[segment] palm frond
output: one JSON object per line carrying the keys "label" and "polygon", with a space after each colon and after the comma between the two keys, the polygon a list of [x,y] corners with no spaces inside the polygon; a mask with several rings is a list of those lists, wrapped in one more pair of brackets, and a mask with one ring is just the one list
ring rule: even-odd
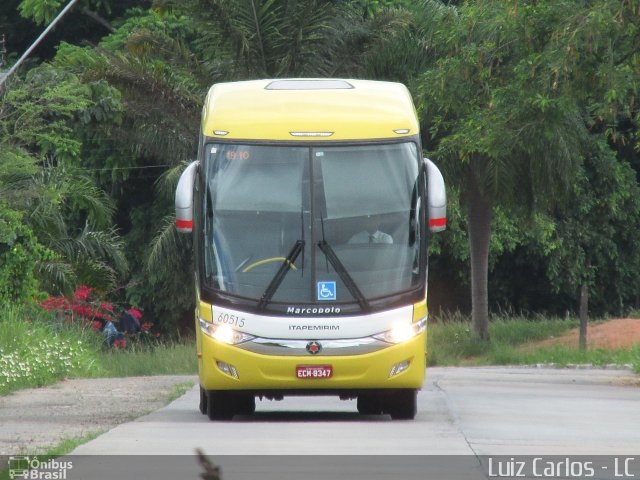
{"label": "palm frond", "polygon": [[[121,123],[112,126],[111,137],[114,141],[130,146],[134,154],[157,159],[165,163],[175,163],[178,159],[190,157],[195,151],[194,133],[197,129],[202,99],[206,90],[197,79],[206,77],[207,73],[198,66],[180,42],[172,41],[169,37],[155,38],[151,32],[133,32],[128,50],[115,52],[104,49],[95,49],[91,54],[73,55],[69,54],[58,61],[65,67],[77,71],[85,82],[106,81],[121,93],[121,101],[124,106]],[[194,77],[193,70],[200,73]]]}
{"label": "palm frond", "polygon": [[102,226],[110,225],[115,209],[112,199],[102,189],[98,188],[94,181],[86,176],[75,174],[71,175],[64,172],[60,172],[66,177],[64,183],[66,187],[66,193],[68,200],[75,207],[74,210],[79,209],[85,213],[88,221],[95,225]]}
{"label": "palm frond", "polygon": [[187,161],[183,161],[178,164],[169,168],[163,172],[156,182],[155,189],[159,197],[168,199],[172,199],[174,195],[180,177],[185,168],[191,163]]}
{"label": "palm frond", "polygon": [[[103,231],[93,230],[88,223],[77,237],[71,237],[65,232],[61,232],[45,237],[45,243],[48,248],[55,253],[58,259],[57,265],[64,266],[65,270],[61,270],[61,273],[67,273],[66,277],[60,277],[55,285],[66,285],[72,281],[89,284],[98,288],[107,289],[114,285],[118,278],[128,272],[128,265],[124,252],[124,243],[114,230]],[[65,278],[69,279],[65,282],[61,281]]]}
{"label": "palm frond", "polygon": [[185,236],[178,233],[175,227],[175,214],[169,214],[164,217],[160,223],[160,227],[150,245],[150,248],[146,263],[146,269],[149,271],[167,269],[167,264],[171,265],[179,263],[179,260],[183,257],[186,250],[186,243]]}
{"label": "palm frond", "polygon": [[119,236],[114,228],[107,230],[94,230],[88,223],[78,239],[78,245],[87,252],[89,257],[94,260],[101,260],[113,266],[114,270],[119,274],[125,274],[128,270],[128,263],[124,251],[124,240]]}
{"label": "palm frond", "polygon": [[36,223],[52,226],[51,222],[55,219],[54,223],[59,226],[55,230],[60,231],[65,230],[62,225],[64,217],[72,212],[81,212],[91,224],[102,226],[110,225],[115,208],[112,200],[104,191],[96,186],[95,181],[87,176],[76,171],[69,171],[62,166],[40,168],[37,174],[32,177],[33,186],[39,193],[39,199],[33,205],[31,215]]}
{"label": "palm frond", "polygon": [[351,51],[355,61],[345,67],[354,69],[362,76],[403,82],[411,88],[419,76],[437,57],[436,46],[433,39],[435,30],[441,27],[443,18],[454,14],[455,9],[437,0],[421,0],[414,3],[409,9],[401,8],[387,8],[371,18],[363,20],[358,28],[349,28],[350,34],[342,48]]}
{"label": "palm frond", "polygon": [[39,195],[32,187],[32,179],[37,171],[36,163],[36,159],[24,150],[0,141],[0,199],[14,206],[23,206],[31,201]]}
{"label": "palm frond", "polygon": [[68,262],[60,257],[55,259],[40,261],[36,266],[35,274],[44,290],[54,294],[59,293],[65,295],[71,295],[79,283],[75,268]]}
{"label": "palm frond", "polygon": [[92,287],[102,291],[109,291],[113,289],[117,283],[119,275],[110,265],[103,261],[89,258],[85,258],[78,262],[74,266],[74,270],[77,272],[82,284],[91,285]]}

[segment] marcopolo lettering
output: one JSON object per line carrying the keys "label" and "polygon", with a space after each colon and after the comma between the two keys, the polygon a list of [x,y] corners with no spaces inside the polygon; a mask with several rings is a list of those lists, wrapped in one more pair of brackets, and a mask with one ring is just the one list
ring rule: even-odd
{"label": "marcopolo lettering", "polygon": [[287,314],[300,315],[331,314],[338,314],[342,311],[340,307],[298,307],[288,306],[286,312]]}

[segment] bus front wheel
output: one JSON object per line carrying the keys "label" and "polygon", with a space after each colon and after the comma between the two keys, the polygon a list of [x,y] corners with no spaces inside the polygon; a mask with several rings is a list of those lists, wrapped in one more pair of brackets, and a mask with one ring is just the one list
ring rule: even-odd
{"label": "bus front wheel", "polygon": [[411,389],[404,389],[393,392],[385,400],[385,412],[391,415],[392,419],[397,420],[410,420],[414,419],[417,413],[417,390]]}
{"label": "bus front wheel", "polygon": [[206,391],[201,385],[200,388],[200,392],[199,411],[203,414],[207,414],[208,408],[207,406],[208,402],[208,396]]}
{"label": "bus front wheel", "polygon": [[222,392],[209,391],[207,394],[207,415],[210,420],[230,420],[233,418],[235,411],[232,397]]}
{"label": "bus front wheel", "polygon": [[205,391],[205,401],[207,417],[211,420],[231,420],[234,415],[250,415],[254,413],[256,407],[254,395],[222,391]]}
{"label": "bus front wheel", "polygon": [[358,395],[357,400],[357,409],[360,414],[365,415],[379,415],[383,413],[383,403],[382,398],[378,395],[374,393],[370,394],[362,394]]}

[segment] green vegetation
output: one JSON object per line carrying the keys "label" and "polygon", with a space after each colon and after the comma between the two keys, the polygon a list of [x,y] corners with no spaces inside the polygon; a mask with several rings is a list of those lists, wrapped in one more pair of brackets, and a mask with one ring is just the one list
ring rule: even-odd
{"label": "green vegetation", "polygon": [[73,376],[93,376],[101,373],[101,368],[96,359],[96,342],[83,332],[73,328],[69,328],[43,323],[40,318],[31,316],[23,309],[5,306],[0,308],[0,390],[0,394],[21,388],[42,386],[53,383],[64,377]]}
{"label": "green vegetation", "polygon": [[[637,173],[637,119],[638,65],[629,63],[630,57],[639,58],[630,33],[638,29],[637,2],[606,1],[590,3],[566,0],[532,2],[464,1],[444,11],[436,20],[438,24],[430,41],[437,53],[421,77],[418,91],[422,96],[422,117],[429,130],[427,147],[441,164],[450,185],[456,188],[467,237],[474,334],[486,341],[489,337],[489,278],[495,272],[522,277],[522,272],[539,270],[544,293],[564,293],[554,299],[556,313],[561,302],[572,299],[574,312],[582,299],[584,311],[591,293],[605,312],[635,300],[626,288],[638,289],[637,263],[640,257],[637,247],[630,247],[622,237],[640,225]],[[490,265],[491,258],[496,252],[491,236],[505,222],[496,215],[498,210],[514,219],[519,231],[530,236],[516,240],[504,250],[513,249],[521,267],[525,262],[530,268],[513,268],[513,262]],[[512,296],[497,301],[517,309],[532,307],[518,302],[542,301],[531,284],[537,282],[529,276],[516,282],[529,291],[525,299]],[[509,281],[503,283],[499,288],[509,289]],[[539,228],[542,218],[547,228]],[[533,223],[532,214],[540,215]]]}
{"label": "green vegetation", "polygon": [[157,375],[176,375],[197,374],[197,361],[195,353],[195,342],[191,339],[184,339],[184,341],[158,344],[153,346],[137,346],[124,351],[113,350],[101,351],[98,355],[99,362],[103,369],[100,376],[115,377]]}
{"label": "green vegetation", "polygon": [[167,395],[166,400],[167,402],[171,402],[179,398],[192,388],[195,384],[195,382],[184,382],[174,386],[172,391]]}
{"label": "green vegetation", "polygon": [[90,441],[105,433],[106,430],[97,430],[81,437],[73,438],[64,438],[56,445],[47,450],[42,457],[38,456],[41,461],[45,461],[52,458],[56,458],[67,454],[73,451],[77,447]]}
{"label": "green vegetation", "polygon": [[0,306],[0,395],[22,388],[38,387],[54,383],[64,378],[118,377],[139,375],[192,374],[197,373],[197,363],[192,339],[186,339],[182,342],[156,343],[147,345],[137,344],[127,350],[114,350],[105,346],[103,334],[75,324],[63,324],[37,307]]}
{"label": "green vegetation", "polygon": [[472,327],[470,318],[457,314],[440,318],[430,323],[428,331],[428,361],[430,365],[446,366],[479,365],[523,365],[552,364],[561,367],[571,364],[586,364],[602,367],[610,364],[620,366],[631,365],[636,373],[640,373],[640,345],[625,349],[612,350],[599,348],[581,351],[577,342],[571,346],[559,345],[536,347],[536,342],[560,336],[579,325],[578,319],[506,317],[493,318],[489,327],[491,338],[490,342],[477,342],[470,334]]}
{"label": "green vegetation", "polygon": [[434,365],[458,365],[475,361],[481,363],[489,361],[493,352],[506,348],[510,348],[530,342],[558,336],[577,326],[577,322],[573,320],[549,319],[541,317],[530,319],[522,317],[502,317],[494,319],[490,324],[491,343],[478,342],[470,335],[472,326],[468,317],[458,313],[439,318],[430,323],[428,333],[428,342],[429,362]]}
{"label": "green vegetation", "polygon": [[[172,193],[181,170],[195,155],[200,110],[208,88],[216,82],[269,77],[322,77],[369,78],[405,82],[412,94],[419,114],[424,152],[442,168],[448,187],[449,230],[431,240],[430,309],[470,311],[472,324],[432,325],[433,342],[441,335],[445,347],[432,349],[432,362],[455,363],[470,355],[496,362],[531,362],[503,335],[499,320],[489,323],[490,313],[504,310],[562,317],[582,311],[596,317],[623,315],[640,307],[640,243],[634,237],[640,229],[640,143],[638,139],[640,84],[640,52],[637,47],[640,0],[539,0],[534,2],[494,0],[309,0],[201,1],[81,0],[38,51],[0,90],[0,304],[19,304],[34,299],[70,299],[79,286],[87,285],[104,303],[137,308],[164,339],[193,324],[192,244],[173,227]],[[153,349],[129,342],[130,355],[104,351],[101,345],[69,344],[77,371],[108,374],[193,371],[194,359],[186,346],[159,345],[156,350],[172,360],[166,364],[154,360]],[[59,0],[17,0],[0,5],[0,34],[7,34],[7,62],[10,66],[66,2]],[[3,342],[3,363],[27,352]],[[79,361],[93,348],[98,361],[91,367]],[[66,341],[64,328],[46,336]],[[1,317],[5,333],[17,327]],[[603,355],[587,352],[596,364]]]}
{"label": "green vegetation", "polygon": [[[0,157],[0,204],[6,222],[23,224],[17,239],[3,232],[19,231],[0,222],[0,255],[17,246],[16,255],[0,268],[0,278],[12,278],[11,297],[30,295],[39,290],[54,295],[71,293],[80,283],[103,290],[108,301],[132,304],[164,332],[173,332],[192,312],[191,244],[173,229],[171,195],[179,172],[194,155],[202,100],[211,83],[274,76],[340,76],[400,81],[408,85],[419,111],[424,151],[442,168],[449,188],[450,231],[433,239],[431,275],[448,296],[432,294],[431,306],[471,311],[476,336],[487,338],[488,313],[503,309],[557,315],[578,311],[580,297],[593,315],[620,314],[637,305],[640,286],[640,245],[629,236],[640,227],[637,125],[640,70],[636,34],[640,27],[639,0],[584,3],[578,0],[545,0],[540,2],[360,0],[336,2],[326,0],[184,1],[155,0],[149,9],[132,0],[121,2],[83,0],[76,14],[91,19],[94,29],[79,31],[80,21],[64,21],[56,27],[64,40],[46,60],[23,68],[0,97],[1,152]],[[61,2],[21,0],[18,7],[0,9],[13,54],[23,50],[11,43],[26,28],[22,15],[40,24],[58,13]],[[74,42],[80,34],[91,40],[95,46]],[[27,257],[18,255],[19,249],[35,253]]]}
{"label": "green vegetation", "polygon": [[563,367],[569,365],[592,365],[596,367],[602,367],[610,365],[622,366],[631,365],[635,373],[640,373],[640,345],[625,349],[610,350],[601,348],[582,351],[576,346],[571,347],[559,345],[539,349],[529,352],[519,350],[513,347],[497,348],[491,352],[490,357],[492,364],[501,365],[512,365],[521,364],[525,365],[546,364],[553,364],[558,367]]}

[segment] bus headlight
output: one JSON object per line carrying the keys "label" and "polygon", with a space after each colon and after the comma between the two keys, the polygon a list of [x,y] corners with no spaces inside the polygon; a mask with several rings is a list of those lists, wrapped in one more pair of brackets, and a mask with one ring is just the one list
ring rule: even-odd
{"label": "bus headlight", "polygon": [[405,342],[411,339],[425,331],[427,323],[427,319],[426,317],[419,321],[409,324],[399,324],[389,330],[373,336],[373,338],[389,343],[396,344]]}
{"label": "bus headlight", "polygon": [[232,327],[226,324],[214,324],[201,319],[199,319],[201,331],[208,336],[223,343],[234,345],[246,342],[255,338],[255,336],[234,330]]}

